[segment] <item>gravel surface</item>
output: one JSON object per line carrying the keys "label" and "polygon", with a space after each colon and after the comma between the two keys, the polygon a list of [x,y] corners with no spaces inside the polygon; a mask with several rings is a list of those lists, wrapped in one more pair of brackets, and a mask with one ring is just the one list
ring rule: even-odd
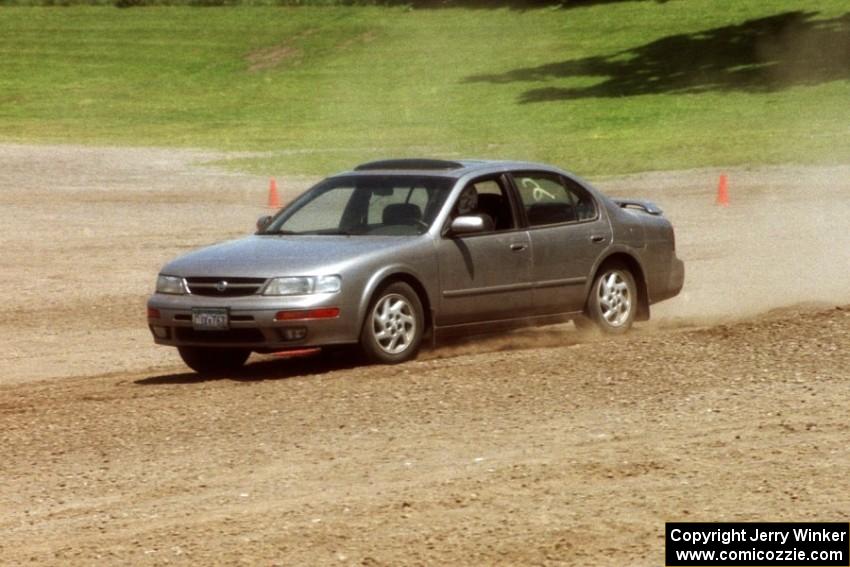
{"label": "gravel surface", "polygon": [[[0,313],[0,555],[7,564],[291,564],[378,565],[421,564],[662,565],[664,521],[844,520],[850,507],[847,406],[850,401],[850,230],[850,167],[822,168],[787,167],[729,171],[731,207],[713,205],[718,171],[663,172],[593,181],[612,195],[656,199],[673,219],[688,274],[684,294],[655,308],[653,321],[618,341],[581,335],[567,325],[444,345],[414,362],[394,367],[353,367],[345,359],[257,360],[239,375],[207,382],[185,371],[172,350],[153,346],[144,322],[144,302],[160,264],[184,250],[250,232],[256,216],[264,213],[268,179],[224,172],[204,164],[223,156],[211,152],[0,145],[3,264],[0,283],[8,293]],[[311,180],[280,177],[286,200]]]}
{"label": "gravel surface", "polygon": [[639,332],[623,340],[599,340],[568,346],[499,351],[420,361],[396,367],[352,368],[316,360],[259,362],[232,379],[201,381],[186,373],[137,372],[0,387],[0,439],[4,452],[0,506],[0,555],[11,564],[163,564],[167,563],[299,565],[506,564],[571,565],[575,564],[662,565],[664,521],[804,521],[844,519],[850,507],[848,397],[850,378],[850,306],[841,309],[787,310],[745,322],[702,329]]}

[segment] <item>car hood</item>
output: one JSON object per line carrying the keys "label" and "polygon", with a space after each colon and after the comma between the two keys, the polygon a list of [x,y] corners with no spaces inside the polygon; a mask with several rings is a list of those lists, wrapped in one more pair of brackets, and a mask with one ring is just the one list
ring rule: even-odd
{"label": "car hood", "polygon": [[320,275],[342,272],[348,264],[361,263],[371,257],[381,255],[415,243],[420,237],[321,236],[315,235],[257,235],[224,242],[197,250],[184,255],[167,264],[161,271],[165,274],[186,277],[218,276],[237,277],[270,277],[292,275]]}

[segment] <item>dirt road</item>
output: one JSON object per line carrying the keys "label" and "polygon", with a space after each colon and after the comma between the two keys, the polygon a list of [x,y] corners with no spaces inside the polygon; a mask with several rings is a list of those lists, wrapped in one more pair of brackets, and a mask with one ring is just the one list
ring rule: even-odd
{"label": "dirt road", "polygon": [[[819,169],[795,167],[729,171],[732,206],[723,210],[712,204],[717,171],[666,172],[597,181],[610,194],[655,199],[676,223],[679,250],[689,269],[683,296],[656,308],[654,321],[622,340],[586,339],[567,326],[527,331],[424,353],[419,361],[395,367],[352,368],[337,360],[259,361],[231,380],[201,381],[185,372],[170,349],[154,347],[144,326],[143,301],[162,262],[183,250],[247,232],[264,208],[267,179],[227,173],[202,164],[221,156],[202,152],[1,145],[0,150],[4,300],[0,315],[0,558],[10,564],[369,564],[663,564],[663,523],[674,520],[846,520],[850,505],[847,405],[850,400],[850,255],[850,167]],[[310,180],[285,178],[285,189],[295,192]]]}

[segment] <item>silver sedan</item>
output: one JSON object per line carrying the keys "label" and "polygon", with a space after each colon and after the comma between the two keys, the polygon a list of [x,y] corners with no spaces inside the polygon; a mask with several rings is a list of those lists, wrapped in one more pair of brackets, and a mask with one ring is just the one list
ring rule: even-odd
{"label": "silver sedan", "polygon": [[613,200],[565,170],[534,163],[495,161],[452,161],[418,159],[371,162],[321,181],[272,217],[261,218],[255,235],[197,250],[168,263],[157,277],[156,291],[148,301],[148,323],[156,343],[177,347],[185,363],[200,373],[216,373],[240,367],[252,352],[272,352],[300,348],[357,345],[371,361],[396,364],[415,357],[424,339],[575,320],[578,326],[594,326],[608,333],[624,333],[637,321],[649,319],[651,304],[674,296],[683,288],[684,264],[676,257],[673,227],[654,204],[635,200]]}

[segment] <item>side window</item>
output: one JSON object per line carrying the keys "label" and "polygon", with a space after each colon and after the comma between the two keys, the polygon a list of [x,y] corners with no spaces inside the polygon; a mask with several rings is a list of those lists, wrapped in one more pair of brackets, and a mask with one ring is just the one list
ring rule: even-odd
{"label": "side window", "polygon": [[572,180],[568,179],[563,179],[567,186],[568,190],[572,195],[577,219],[579,221],[591,220],[597,218],[597,213],[594,199],[587,190]]}
{"label": "side window", "polygon": [[571,183],[556,175],[541,173],[522,173],[514,175],[514,179],[519,191],[521,200],[530,225],[537,226],[593,219],[597,214],[591,196],[582,188],[576,184]]}
{"label": "side window", "polygon": [[496,231],[509,230],[514,229],[516,225],[510,201],[507,192],[498,178],[485,178],[470,182],[463,190],[454,207],[452,216],[467,215],[481,215],[485,221],[485,225]]}

